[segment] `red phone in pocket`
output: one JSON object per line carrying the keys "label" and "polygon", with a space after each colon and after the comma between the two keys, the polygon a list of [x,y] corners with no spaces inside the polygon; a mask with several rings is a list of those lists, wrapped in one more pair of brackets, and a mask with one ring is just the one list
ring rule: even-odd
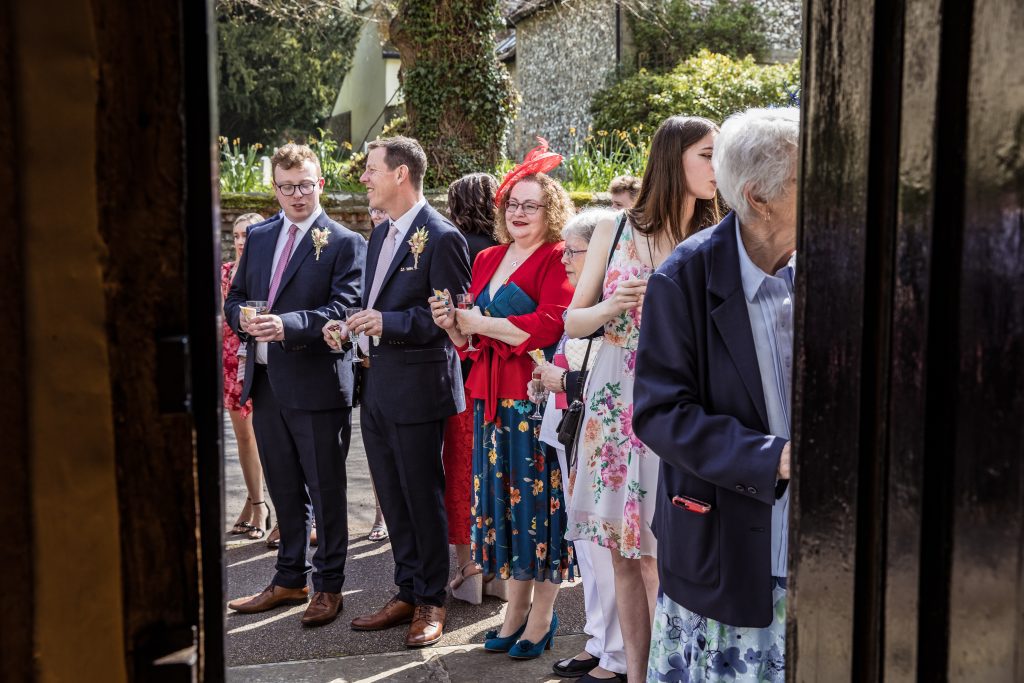
{"label": "red phone in pocket", "polygon": [[706,514],[711,511],[712,507],[709,503],[685,496],[676,495],[672,499],[673,504],[688,511],[700,514]]}

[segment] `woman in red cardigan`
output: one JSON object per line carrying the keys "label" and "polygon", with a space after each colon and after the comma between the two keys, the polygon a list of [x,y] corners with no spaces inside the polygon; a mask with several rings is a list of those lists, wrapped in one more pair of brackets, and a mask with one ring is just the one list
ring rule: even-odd
{"label": "woman in red cardigan", "polygon": [[[452,311],[449,301],[431,299],[435,323],[447,331],[459,352],[475,361],[466,385],[474,401],[472,544],[474,558],[486,574],[495,573],[508,581],[508,606],[501,630],[488,632],[485,647],[521,659],[535,658],[552,643],[558,620],[552,609],[559,582],[572,577],[573,560],[571,545],[564,540],[565,517],[561,470],[555,457],[548,458],[539,437],[539,421],[529,417],[535,407],[527,399],[526,388],[535,364],[527,352],[553,346],[563,335],[563,314],[574,293],[561,262],[563,247],[559,231],[574,211],[570,198],[558,182],[542,173],[525,173],[521,166],[499,191],[496,235],[501,244],[481,252],[475,261],[470,289],[477,305],[471,310]],[[503,299],[517,288],[533,302],[511,306],[523,313],[501,317],[489,314],[492,301],[501,312]],[[468,352],[469,334],[477,350]]]}

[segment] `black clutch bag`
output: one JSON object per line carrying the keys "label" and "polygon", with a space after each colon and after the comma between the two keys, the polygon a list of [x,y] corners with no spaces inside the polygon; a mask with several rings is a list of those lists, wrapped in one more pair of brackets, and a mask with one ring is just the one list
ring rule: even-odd
{"label": "black clutch bag", "polygon": [[575,467],[577,447],[584,409],[583,398],[583,390],[588,372],[589,355],[593,344],[593,338],[588,343],[581,370],[579,374],[577,398],[572,401],[564,412],[558,427],[558,440],[565,448],[568,467],[570,471]]}

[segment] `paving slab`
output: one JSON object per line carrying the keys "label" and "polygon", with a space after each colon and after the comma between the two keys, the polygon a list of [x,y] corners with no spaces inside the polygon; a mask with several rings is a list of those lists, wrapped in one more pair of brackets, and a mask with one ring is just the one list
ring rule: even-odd
{"label": "paving slab", "polygon": [[[332,624],[314,629],[301,628],[299,621],[305,606],[283,607],[263,614],[243,615],[225,609],[226,653],[230,681],[478,681],[495,680],[538,681],[559,680],[550,672],[553,662],[581,651],[585,638],[582,634],[585,619],[581,581],[563,582],[555,606],[560,622],[555,648],[534,662],[519,662],[481,650],[485,631],[499,626],[504,618],[505,603],[489,596],[477,607],[453,599],[448,602],[448,622],[442,642],[428,649],[410,650],[404,647],[404,627],[380,632],[353,632],[348,624],[355,616],[376,610],[394,594],[394,566],[389,542],[371,542],[366,539],[374,518],[375,504],[356,414],[347,466],[350,539],[342,616]],[[225,419],[225,559],[227,570],[226,600],[257,593],[271,580],[276,554],[261,541],[242,540],[227,533],[246,497],[230,422]],[[453,552],[450,561],[452,572],[457,565]]]}

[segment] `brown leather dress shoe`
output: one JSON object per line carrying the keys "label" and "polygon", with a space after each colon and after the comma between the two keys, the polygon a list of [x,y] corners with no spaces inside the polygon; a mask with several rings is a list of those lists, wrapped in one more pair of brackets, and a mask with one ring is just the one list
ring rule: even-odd
{"label": "brown leather dress shoe", "polygon": [[228,603],[228,608],[244,614],[258,613],[272,609],[280,605],[289,604],[301,604],[307,601],[309,593],[308,587],[296,588],[287,588],[271,584],[257,595],[237,599]]}
{"label": "brown leather dress shoe", "polygon": [[405,641],[406,646],[412,648],[428,646],[436,643],[442,638],[446,615],[446,608],[422,604],[416,606],[414,616]]}
{"label": "brown leather dress shoe", "polygon": [[402,624],[411,623],[416,607],[412,604],[400,600],[396,595],[385,606],[375,613],[358,617],[351,622],[352,629],[363,631],[384,630]]}
{"label": "brown leather dress shoe", "polygon": [[326,625],[335,620],[342,607],[343,601],[341,593],[318,592],[314,593],[308,606],[301,620],[303,626],[312,627]]}

